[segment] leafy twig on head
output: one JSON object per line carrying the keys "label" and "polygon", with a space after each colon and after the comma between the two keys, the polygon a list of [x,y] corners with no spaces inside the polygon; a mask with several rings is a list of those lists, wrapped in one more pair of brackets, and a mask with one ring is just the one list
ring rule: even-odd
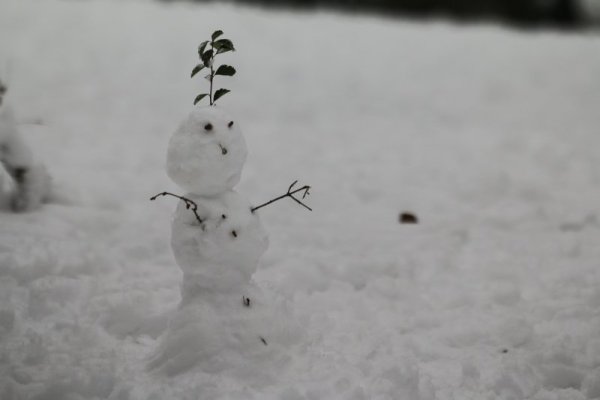
{"label": "leafy twig on head", "polygon": [[292,190],[298,181],[296,179],[289,187],[286,193],[282,195],[268,201],[258,206],[251,208],[251,211],[254,212],[261,208],[262,208],[284,198],[289,197],[297,203],[312,212],[312,209],[304,203],[301,200],[294,196],[295,193],[303,192],[301,199],[305,199],[309,194],[310,186],[306,185],[294,190]]}
{"label": "leafy twig on head", "polygon": [[208,96],[210,106],[214,105],[217,99],[231,91],[222,87],[213,93],[213,85],[215,76],[219,75],[226,76],[233,76],[236,72],[235,68],[229,65],[222,64],[215,69],[214,63],[216,55],[232,51],[236,51],[230,39],[220,38],[224,31],[218,30],[211,35],[211,39],[201,43],[198,49],[198,53],[201,63],[197,64],[192,70],[191,77],[194,77],[197,73],[206,68],[210,70],[209,74],[204,77],[210,82],[209,92],[197,95],[194,101],[194,105],[204,98]]}

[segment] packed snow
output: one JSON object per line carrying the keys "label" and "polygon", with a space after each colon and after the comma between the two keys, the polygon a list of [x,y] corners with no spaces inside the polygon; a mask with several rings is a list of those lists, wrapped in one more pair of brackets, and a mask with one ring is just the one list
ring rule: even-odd
{"label": "packed snow", "polygon": [[207,106],[193,111],[183,122],[169,141],[167,161],[167,173],[171,179],[186,191],[205,196],[216,195],[233,188],[240,180],[242,169],[247,157],[247,150],[246,143],[239,128],[239,124],[220,107],[214,106]]}
{"label": "packed snow", "polygon": [[[213,4],[91,1],[85,2],[6,0],[0,1],[0,78],[9,87],[2,106],[15,110],[18,133],[51,175],[55,196],[36,210],[16,214],[5,201],[0,212],[0,399],[67,399],[399,399],[422,400],[481,399],[583,400],[600,398],[600,210],[600,139],[598,132],[600,41],[595,35],[516,31],[492,25],[456,26],[439,20],[426,23],[329,14],[275,12]],[[197,60],[196,46],[215,29],[222,29],[238,49],[222,58],[239,72],[226,83],[232,92],[219,101],[243,130],[249,153],[240,180],[231,196],[244,223],[258,222],[245,209],[283,194],[293,180],[311,185],[310,212],[285,199],[257,211],[270,242],[248,287],[235,299],[197,296],[182,304],[181,285],[186,283],[170,246],[173,211],[183,205],[166,196],[150,202],[149,197],[163,191],[185,194],[164,172],[170,138],[195,107],[191,103],[206,82],[188,77]],[[419,224],[401,224],[398,218],[403,211],[416,214]],[[239,327],[251,327],[248,337],[234,336]]]}
{"label": "packed snow", "polygon": [[198,208],[197,214],[201,217],[202,223],[198,222],[194,215],[182,201],[177,208],[171,230],[172,234],[171,243],[175,259],[184,273],[184,285],[193,283],[201,291],[229,291],[248,281],[256,271],[258,261],[267,249],[268,241],[267,235],[258,215],[251,212],[251,205],[241,195],[234,191],[227,191],[217,196],[208,198],[189,193],[186,198],[194,201]]}

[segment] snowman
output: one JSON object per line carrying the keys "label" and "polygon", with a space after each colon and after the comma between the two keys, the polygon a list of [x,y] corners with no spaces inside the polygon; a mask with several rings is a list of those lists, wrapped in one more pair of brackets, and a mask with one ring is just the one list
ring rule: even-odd
{"label": "snowman", "polygon": [[198,51],[202,62],[193,69],[192,76],[205,68],[211,71],[206,77],[210,82],[210,93],[197,95],[195,103],[208,96],[210,106],[198,108],[191,112],[171,137],[168,145],[166,171],[169,177],[187,193],[183,196],[165,192],[150,198],[153,200],[160,196],[174,196],[180,200],[171,224],[171,244],[176,262],[183,272],[180,306],[171,315],[168,327],[147,366],[148,371],[173,377],[190,371],[201,371],[207,373],[232,373],[240,377],[254,375],[275,376],[289,359],[289,349],[300,339],[301,331],[283,301],[272,294],[263,292],[252,279],[260,258],[267,249],[269,239],[256,211],[272,202],[288,197],[310,210],[295,194],[308,195],[308,185],[295,190],[293,183],[285,194],[255,207],[233,189],[240,179],[247,154],[247,147],[238,122],[213,102],[230,91],[222,88],[212,92],[214,78],[218,75],[232,76],[236,71],[232,66],[223,65],[215,69],[214,62],[216,55],[235,50],[230,40],[221,38],[223,31],[215,31],[209,41],[202,42]]}
{"label": "snowman", "polygon": [[0,81],[0,163],[11,179],[12,186],[10,190],[5,190],[0,172],[0,201],[9,203],[12,210],[18,212],[34,210],[50,198],[51,184],[50,176],[43,165],[35,161],[32,151],[19,133],[16,119],[11,108],[2,102],[7,89]]}
{"label": "snowman", "polygon": [[295,190],[254,208],[245,198],[233,189],[240,179],[247,152],[246,143],[237,122],[218,106],[213,105],[193,110],[172,136],[168,146],[166,171],[169,177],[187,193],[180,196],[165,192],[153,197],[171,195],[180,199],[172,223],[171,243],[176,262],[183,272],[183,281],[181,287],[181,303],[170,319],[169,325],[157,350],[148,363],[148,370],[172,377],[195,369],[209,373],[233,372],[240,375],[276,373],[289,358],[289,348],[298,341],[300,330],[290,316],[290,312],[282,301],[264,293],[252,280],[260,258],[268,247],[268,238],[256,210],[265,205],[288,196],[301,203],[292,195],[303,190],[306,195],[308,187]]}
{"label": "snowman", "polygon": [[239,287],[249,281],[257,266],[258,260],[267,249],[268,239],[257,213],[252,212],[252,207],[247,200],[233,189],[240,179],[247,152],[246,144],[238,125],[217,105],[194,110],[174,134],[169,143],[167,157],[167,173],[174,182],[188,192],[184,197],[197,205],[191,213],[188,208],[189,202],[179,202],[172,225],[172,247],[176,261],[183,271],[184,283],[182,290],[183,300],[207,293],[223,293]]}

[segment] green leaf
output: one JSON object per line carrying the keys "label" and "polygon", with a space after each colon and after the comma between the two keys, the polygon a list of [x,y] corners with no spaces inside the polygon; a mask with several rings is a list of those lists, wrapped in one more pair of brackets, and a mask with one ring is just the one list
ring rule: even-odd
{"label": "green leaf", "polygon": [[193,77],[200,71],[204,68],[204,65],[202,64],[197,64],[192,71],[191,76],[192,77]]}
{"label": "green leaf", "polygon": [[213,54],[213,50],[209,50],[203,53],[202,52],[201,58],[205,67],[210,67],[211,57],[212,59]]}
{"label": "green leaf", "polygon": [[204,51],[206,47],[209,42],[210,41],[205,41],[201,43],[198,49],[198,53],[200,57],[201,57],[204,52]]}
{"label": "green leaf", "polygon": [[227,65],[222,65],[220,66],[219,66],[215,73],[215,75],[233,76],[236,72],[235,68],[231,66]]}
{"label": "green leaf", "polygon": [[233,44],[230,40],[226,39],[222,39],[215,41],[213,44],[213,48],[217,50],[217,54],[219,54],[224,53],[230,51],[235,51],[234,45]]}
{"label": "green leaf", "polygon": [[211,37],[213,41],[217,39],[217,38],[223,34],[223,31],[219,30],[218,30],[214,32]]}
{"label": "green leaf", "polygon": [[230,92],[230,90],[222,88],[216,91],[213,98],[213,102],[215,101],[224,95]]}
{"label": "green leaf", "polygon": [[195,105],[201,100],[205,97],[209,95],[205,93],[204,94],[200,94],[196,97],[194,101],[194,105]]}

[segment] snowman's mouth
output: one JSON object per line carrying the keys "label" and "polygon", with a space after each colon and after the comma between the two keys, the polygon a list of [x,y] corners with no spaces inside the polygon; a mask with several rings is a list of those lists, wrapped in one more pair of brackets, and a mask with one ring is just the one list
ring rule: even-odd
{"label": "snowman's mouth", "polygon": [[221,150],[222,155],[226,155],[228,152],[227,148],[226,148],[221,144],[219,142],[219,146]]}

